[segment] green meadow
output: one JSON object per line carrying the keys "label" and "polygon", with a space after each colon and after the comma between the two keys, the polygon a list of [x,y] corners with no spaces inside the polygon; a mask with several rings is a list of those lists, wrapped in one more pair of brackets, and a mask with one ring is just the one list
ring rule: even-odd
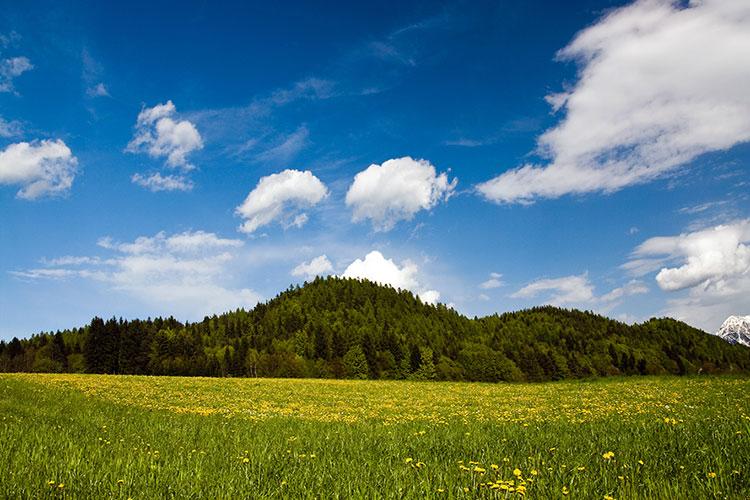
{"label": "green meadow", "polygon": [[203,378],[30,374],[0,374],[0,496],[7,498],[419,498],[750,498],[750,379],[719,377],[639,377],[528,384],[492,384],[435,382]]}

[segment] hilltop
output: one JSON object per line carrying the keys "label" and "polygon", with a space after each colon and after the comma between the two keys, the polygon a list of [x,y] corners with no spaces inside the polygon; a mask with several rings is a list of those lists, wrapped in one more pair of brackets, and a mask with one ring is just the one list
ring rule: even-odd
{"label": "hilltop", "polygon": [[515,312],[470,319],[441,304],[435,306],[424,303],[410,292],[359,280],[328,277],[288,289],[273,299],[248,311],[242,309],[209,317],[197,323],[181,323],[172,317],[129,321],[95,318],[86,327],[34,335],[29,339],[0,342],[0,371],[74,372],[175,375],[417,379],[491,381],[538,381],[591,376],[750,372],[750,348],[732,344],[675,320],[662,317],[631,326],[590,312],[545,306]]}

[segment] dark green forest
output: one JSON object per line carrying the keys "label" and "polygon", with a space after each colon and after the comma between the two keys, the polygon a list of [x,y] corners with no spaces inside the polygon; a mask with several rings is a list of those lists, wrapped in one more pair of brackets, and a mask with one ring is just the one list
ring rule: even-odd
{"label": "dark green forest", "polygon": [[465,380],[472,381],[542,381],[595,376],[750,372],[750,348],[731,344],[672,318],[653,319],[631,326],[593,313],[548,306],[479,318],[469,319],[444,305],[426,305],[411,293],[365,281],[328,277],[286,290],[273,299],[248,311],[240,309],[193,323],[182,323],[170,317],[142,320],[103,319],[96,317],[85,327],[33,335],[28,339],[0,342],[0,371],[259,377],[289,377]]}

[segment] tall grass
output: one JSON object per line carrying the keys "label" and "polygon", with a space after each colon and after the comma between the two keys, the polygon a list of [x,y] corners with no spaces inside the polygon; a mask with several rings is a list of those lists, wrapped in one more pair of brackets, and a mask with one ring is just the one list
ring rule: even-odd
{"label": "tall grass", "polygon": [[7,498],[493,498],[750,498],[750,380],[731,378],[657,378],[514,385],[236,379],[206,379],[18,374],[0,376],[0,495]]}

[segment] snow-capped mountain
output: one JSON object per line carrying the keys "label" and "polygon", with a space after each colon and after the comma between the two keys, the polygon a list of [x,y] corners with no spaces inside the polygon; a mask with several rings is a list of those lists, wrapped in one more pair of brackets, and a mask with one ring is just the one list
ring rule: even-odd
{"label": "snow-capped mountain", "polygon": [[740,344],[750,347],[750,315],[746,316],[734,316],[734,315],[727,318],[719,329],[715,334],[728,342],[732,344]]}

